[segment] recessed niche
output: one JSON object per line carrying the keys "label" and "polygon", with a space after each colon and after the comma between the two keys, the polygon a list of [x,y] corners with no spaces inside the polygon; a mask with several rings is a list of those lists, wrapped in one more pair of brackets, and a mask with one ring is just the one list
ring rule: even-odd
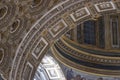
{"label": "recessed niche", "polygon": [[2,62],[4,55],[4,51],[1,47],[0,49],[0,64]]}
{"label": "recessed niche", "polygon": [[1,8],[0,9],[0,19],[4,18],[4,17],[7,13],[7,7],[3,7]]}
{"label": "recessed niche", "polygon": [[10,29],[10,32],[13,33],[18,29],[20,22],[19,20],[16,20],[12,25]]}

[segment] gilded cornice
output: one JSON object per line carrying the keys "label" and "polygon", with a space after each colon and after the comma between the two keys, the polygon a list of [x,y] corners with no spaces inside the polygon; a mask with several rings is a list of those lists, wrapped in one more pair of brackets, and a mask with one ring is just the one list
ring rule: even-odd
{"label": "gilded cornice", "polygon": [[53,53],[57,60],[61,62],[62,63],[67,66],[75,69],[83,72],[96,75],[101,76],[108,76],[119,77],[120,71],[116,70],[115,71],[111,70],[100,69],[92,68],[78,64],[79,63],[74,62],[70,59],[69,58],[65,58],[65,56],[64,56],[57,51],[59,50],[55,50],[57,49],[53,46],[51,49]]}

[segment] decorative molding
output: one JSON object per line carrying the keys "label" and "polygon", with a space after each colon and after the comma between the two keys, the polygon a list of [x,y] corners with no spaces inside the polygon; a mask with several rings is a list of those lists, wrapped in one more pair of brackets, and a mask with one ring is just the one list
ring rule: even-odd
{"label": "decorative molding", "polygon": [[116,10],[116,8],[113,2],[111,1],[109,2],[105,2],[99,3],[94,5],[96,9],[98,12],[102,12],[107,11]]}
{"label": "decorative molding", "polygon": [[42,37],[37,44],[34,49],[32,53],[32,54],[37,60],[39,58],[41,53],[45,50],[48,45],[48,42]]}
{"label": "decorative molding", "polygon": [[[100,69],[91,68],[89,67],[77,64],[69,59],[65,58],[63,55],[59,54],[59,53],[53,45],[51,49],[53,53],[53,54],[56,58],[58,61],[67,66],[71,68],[73,68],[79,70],[79,71],[91,74],[95,75],[104,76],[117,77],[119,77],[120,71],[112,71]],[[111,74],[111,72],[112,72],[112,73]]]}
{"label": "decorative molding", "polygon": [[49,31],[52,36],[55,37],[58,35],[68,26],[63,19],[61,20],[59,20],[52,28],[51,27]]}
{"label": "decorative molding", "polygon": [[[99,55],[92,53],[91,54],[86,51],[86,52],[82,50],[77,49],[70,45],[74,45],[78,46],[74,43],[73,43],[70,41],[66,42],[68,41],[62,39],[60,40],[55,44],[61,49],[62,49],[62,51],[66,52],[66,53],[75,58],[81,60],[91,62],[99,64],[97,63],[101,64],[105,65],[103,64],[114,65],[119,65],[120,61],[119,57],[111,57],[109,56],[110,57],[107,56],[102,55],[104,56],[100,55]],[[104,51],[101,52],[104,53]],[[106,54],[108,54],[107,52]],[[71,44],[68,44],[69,43]],[[94,62],[95,61],[97,62]]]}
{"label": "decorative molding", "polygon": [[[50,79],[56,79],[60,78],[60,76],[56,68],[46,68],[46,70]],[[52,75],[53,72],[55,75]]]}
{"label": "decorative molding", "polygon": [[3,9],[6,11],[4,13],[0,18],[1,21],[6,15],[8,10],[8,7],[6,6],[2,7],[0,7],[0,10]]}
{"label": "decorative molding", "polygon": [[[90,16],[89,20],[90,18],[91,20],[94,15],[97,15],[93,13],[91,17],[91,13],[93,12],[89,12],[89,7],[85,7],[84,5],[91,1],[79,0],[66,0],[64,1],[63,1],[56,6],[53,6],[50,10],[42,12],[42,18],[40,13],[39,16],[35,15],[33,13],[29,14],[34,17],[31,18],[38,19],[35,23],[36,24],[30,24],[33,25],[28,31],[25,35],[24,37],[18,46],[18,47],[14,56],[13,62],[9,78],[9,80],[15,80],[23,74],[21,73],[20,75],[20,70],[22,70],[24,64],[23,62],[27,61],[26,59],[30,56],[34,56],[36,59],[36,66],[39,62],[40,64],[40,60],[38,60],[38,59],[43,52],[45,50],[49,50],[45,48],[48,46],[48,41],[47,43],[46,37],[50,35],[47,35],[50,33],[51,35],[49,39],[51,40],[51,44],[53,44],[60,36],[66,32],[65,30],[67,26],[69,31],[71,29],[68,25],[68,21],[66,20],[62,17],[65,13],[69,13],[71,19],[74,19],[70,21],[74,22],[72,23],[74,24],[78,24],[78,22],[83,22],[84,20],[82,19],[88,20],[87,17],[88,16]],[[44,38],[39,41],[32,53],[25,53],[29,51],[30,51],[31,48],[29,48],[34,46],[28,46],[33,43],[32,42],[33,39],[39,36],[40,35],[35,35],[39,33],[41,36],[41,33],[46,29],[48,33],[44,36],[45,38],[44,40]],[[98,6],[100,1],[101,2],[107,3],[105,2],[109,0],[102,1],[98,0],[96,0],[94,3],[94,0],[93,1],[92,7],[93,5],[94,7],[95,3],[98,8],[98,11],[99,11],[104,14],[104,10],[101,11]],[[41,44],[42,42],[42,49],[39,54],[35,53],[33,53],[35,49],[36,49],[40,42]],[[9,16],[13,15],[15,16],[14,10],[15,12],[16,10],[16,6],[12,6],[8,5],[11,12],[10,13],[12,14],[8,14]],[[110,1],[110,5],[112,5],[112,8],[105,9],[106,12],[110,12],[112,10],[116,10],[112,13],[116,13],[118,12],[113,6],[114,3]],[[8,20],[13,20],[14,17],[10,18],[12,17],[8,18],[6,16],[6,19],[2,21],[2,25],[7,22],[8,22]],[[38,10],[39,9],[35,9],[34,11],[34,8],[30,9],[28,7],[27,8],[28,10],[24,9],[26,10],[26,13],[30,10],[30,12],[32,11],[34,12]],[[78,14],[82,12],[82,11],[85,13],[81,15],[83,16],[77,16],[76,18],[76,14],[77,10],[78,10]],[[55,22],[58,20],[60,20],[60,22]],[[98,12],[96,12],[100,15],[102,15]],[[5,24],[4,26],[0,26],[2,27],[6,26]],[[9,24],[13,22],[9,21],[10,23]],[[75,26],[76,25],[72,26],[75,27]],[[44,52],[43,56],[45,54]],[[43,7],[42,9],[44,9]],[[74,12],[75,10],[76,12]],[[52,25],[52,29],[51,27]],[[51,37],[52,35],[52,39]],[[43,14],[44,13],[46,14]],[[63,26],[60,26],[61,25]]]}
{"label": "decorative molding", "polygon": [[82,8],[78,10],[71,14],[70,13],[71,18],[75,21],[73,22],[79,21],[79,20],[84,18],[90,16],[90,13],[88,9],[86,8],[88,7],[83,7],[85,8]]}
{"label": "decorative molding", "polygon": [[34,67],[33,66],[30,62],[27,62],[23,73],[23,80],[31,80],[31,78],[32,72]]}
{"label": "decorative molding", "polygon": [[10,29],[10,33],[13,33],[17,31],[17,30],[20,26],[20,20],[18,19],[11,25]]}
{"label": "decorative molding", "polygon": [[[2,48],[0,48],[0,56],[1,60],[0,58],[0,65],[2,63],[4,56],[5,52],[4,54],[4,49]],[[1,55],[2,55],[3,56],[1,56]]]}

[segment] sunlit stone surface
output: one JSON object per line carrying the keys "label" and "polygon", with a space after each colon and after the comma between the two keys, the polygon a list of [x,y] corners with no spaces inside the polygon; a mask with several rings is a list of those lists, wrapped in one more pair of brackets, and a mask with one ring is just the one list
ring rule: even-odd
{"label": "sunlit stone surface", "polygon": [[49,55],[45,55],[42,60],[40,64],[41,65],[39,65],[34,77],[34,80],[66,80],[64,75],[59,65],[55,59],[51,56]]}

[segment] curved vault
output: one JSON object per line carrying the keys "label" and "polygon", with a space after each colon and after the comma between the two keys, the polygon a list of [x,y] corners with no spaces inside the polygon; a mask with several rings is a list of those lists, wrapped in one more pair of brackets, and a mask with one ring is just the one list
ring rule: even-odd
{"label": "curved vault", "polygon": [[[10,1],[5,0],[1,0],[1,2],[6,6],[9,8],[5,10],[8,10],[7,13],[3,14],[4,18],[0,19],[0,29],[1,33],[5,33],[7,35],[4,37],[8,37],[10,35],[6,33],[7,29],[9,29],[13,22],[18,19],[23,21],[24,22],[20,23],[15,28],[17,29],[12,29],[14,33],[16,32],[20,32],[22,33],[18,35],[22,35],[18,38],[15,36],[19,34],[13,34],[15,35],[10,37],[12,38],[11,40],[2,38],[1,36],[2,41],[0,42],[4,43],[6,39],[7,40],[9,41],[6,43],[10,43],[11,48],[14,47],[16,47],[15,53],[14,55],[10,54],[15,52],[13,51],[15,50],[11,51],[12,52],[8,55],[12,55],[9,61],[12,62],[7,68],[6,72],[2,70],[3,66],[1,69],[1,71],[6,78],[8,79],[8,75],[5,75],[9,73],[9,80],[22,80],[26,79],[28,80],[32,79],[39,64],[42,58],[51,45],[66,32],[75,27],[76,27],[77,24],[91,19],[96,19],[100,16],[110,14],[119,13],[120,9],[119,4],[120,4],[119,0],[62,0],[61,2],[58,0],[58,4],[53,6],[54,5],[51,6],[55,1],[49,3],[49,4],[46,2],[49,0],[42,0],[47,4],[47,7],[51,7],[44,10],[42,10],[45,6],[45,3],[43,7],[43,8],[38,8],[38,6],[31,6],[31,0],[22,1],[18,0],[8,0]],[[12,39],[16,40],[16,44],[17,43],[20,45],[16,45],[12,46],[12,44],[15,44],[14,42],[12,43]],[[42,13],[37,16],[36,15],[40,10],[44,12]],[[32,27],[26,27],[24,31],[23,25],[24,26],[30,26],[33,25]],[[5,6],[1,4],[0,4],[0,6]],[[1,34],[0,35],[4,36],[5,35]],[[5,59],[7,60],[8,58],[6,57]],[[6,64],[6,62],[4,66],[8,65]],[[19,27],[18,26],[22,26],[21,28]]]}

